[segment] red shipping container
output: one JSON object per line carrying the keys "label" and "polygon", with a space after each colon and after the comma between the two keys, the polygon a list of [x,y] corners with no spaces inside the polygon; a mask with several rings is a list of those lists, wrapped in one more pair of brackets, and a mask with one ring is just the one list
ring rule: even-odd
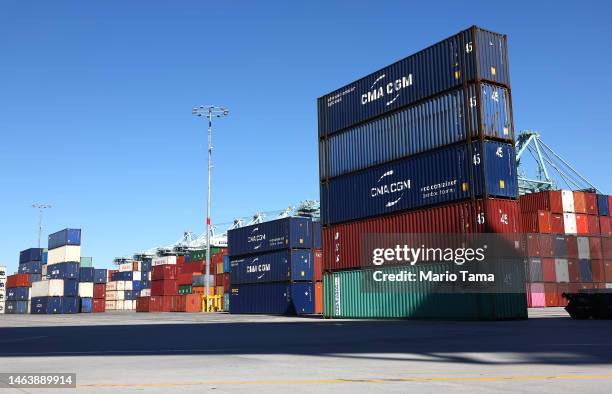
{"label": "red shipping container", "polygon": [[598,236],[601,234],[599,217],[597,216],[591,215],[587,215],[587,233],[590,235],[594,236]]}
{"label": "red shipping container", "polygon": [[185,265],[180,266],[178,270],[179,274],[188,274],[193,275],[191,274],[196,273],[201,274],[203,271],[203,264],[195,263],[192,262],[188,263],[183,264]]}
{"label": "red shipping container", "polygon": [[216,274],[214,277],[214,286],[222,286],[223,284],[223,274]]}
{"label": "red shipping container", "polygon": [[171,312],[185,312],[186,306],[186,300],[184,295],[178,295],[174,302],[174,303],[171,307],[170,313]]}
{"label": "red shipping container", "polygon": [[607,288],[605,283],[594,283],[594,288],[597,289],[605,289]]}
{"label": "red shipping container", "polygon": [[586,201],[585,194],[584,192],[579,192],[575,191],[574,193],[573,191],[574,203],[574,212],[577,213],[586,214],[587,212],[587,205]]}
{"label": "red shipping container", "polygon": [[551,215],[551,232],[554,234],[565,234],[565,230],[563,214],[553,213]]}
{"label": "red shipping container", "polygon": [[573,283],[578,283],[581,281],[580,278],[580,270],[579,261],[575,259],[568,259],[568,265],[569,281]]}
{"label": "red shipping container", "polygon": [[193,278],[193,274],[191,273],[182,273],[178,275],[176,280],[177,286],[188,285],[192,285]]}
{"label": "red shipping container", "polygon": [[195,313],[203,311],[202,300],[202,295],[198,294],[189,294],[182,297],[184,298],[183,302],[183,311],[189,313]]}
{"label": "red shipping container", "polygon": [[520,234],[522,225],[517,202],[511,200],[489,199],[456,203],[443,206],[379,217],[348,223],[333,225],[322,229],[324,261],[323,270],[335,270],[361,267],[361,242],[365,234],[377,233],[382,234],[415,233],[481,233],[485,232],[515,234]]}
{"label": "red shipping container", "polygon": [[590,259],[602,259],[603,257],[602,244],[602,238],[598,237],[589,237],[589,253]]}
{"label": "red shipping container", "polygon": [[177,295],[173,295],[169,296],[165,296],[161,297],[162,299],[162,311],[165,312],[179,312],[181,307],[181,297]]}
{"label": "red shipping container", "polygon": [[[222,275],[222,285],[224,288],[225,289],[230,289],[231,285],[230,277],[230,273],[225,273],[223,274]],[[226,292],[228,291],[230,290],[226,290]]]}
{"label": "red shipping container", "polygon": [[559,306],[563,307],[567,306],[568,302],[562,295],[569,292],[569,285],[564,283],[561,283],[557,284],[557,289],[559,304]]}
{"label": "red shipping container", "polygon": [[318,281],[322,281],[323,265],[323,253],[321,249],[315,249],[317,250],[313,250],[313,258],[314,262],[313,267],[314,272],[313,273],[313,279],[315,282]]}
{"label": "red shipping container", "polygon": [[596,283],[600,283],[605,282],[605,277],[604,264],[602,260],[591,259],[592,282]]}
{"label": "red shipping container", "polygon": [[552,233],[551,220],[551,212],[539,210],[541,211],[524,213],[523,212],[522,217],[523,232],[527,233]]}
{"label": "red shipping container", "polygon": [[582,235],[587,235],[589,232],[587,220],[587,215],[585,214],[577,214],[575,215],[576,221],[577,234]]}
{"label": "red shipping container", "polygon": [[177,265],[172,265],[166,264],[168,265],[158,265],[152,267],[151,276],[151,281],[165,280],[169,280],[176,279],[177,275],[178,267]]}
{"label": "red shipping container", "polygon": [[93,286],[93,298],[96,299],[105,299],[106,295],[106,284],[100,283],[95,283]]}
{"label": "red shipping container", "polygon": [[526,245],[527,256],[530,257],[541,257],[540,242],[540,238],[538,234],[527,234],[526,237],[527,247]]}
{"label": "red shipping container", "polygon": [[566,238],[567,252],[567,257],[571,259],[578,259],[578,250],[577,237],[575,236],[567,236]]}
{"label": "red shipping container", "polygon": [[605,259],[612,259],[612,238],[601,238],[602,253],[602,257]]}
{"label": "red shipping container", "polygon": [[6,284],[6,288],[26,287],[30,287],[30,275],[28,274],[13,274],[15,275],[11,275],[7,276]]}
{"label": "red shipping container", "polygon": [[181,265],[185,264],[185,256],[176,256],[176,265]]}
{"label": "red shipping container", "polygon": [[595,287],[593,283],[581,283],[580,282],[579,287],[581,290],[590,289],[594,289]]}
{"label": "red shipping container", "polygon": [[597,197],[595,193],[584,193],[585,195],[586,207],[586,213],[592,215],[598,215],[598,204]]}
{"label": "red shipping container", "polygon": [[151,282],[151,296],[167,296],[178,295],[178,286],[176,280],[155,280]]}
{"label": "red shipping container", "polygon": [[162,302],[163,300],[163,296],[153,296],[149,297],[149,311],[152,312],[162,312],[163,310],[163,306]]}
{"label": "red shipping container", "polygon": [[150,310],[150,298],[152,297],[138,297],[136,301],[136,312],[149,312]]}
{"label": "red shipping container", "polygon": [[607,216],[599,216],[600,230],[601,235],[604,236],[612,236],[612,218],[611,218]]}
{"label": "red shipping container", "polygon": [[116,270],[109,270],[111,269],[107,270],[107,282],[113,281],[112,280],[112,274],[120,271]]}
{"label": "red shipping container", "polygon": [[562,199],[560,191],[545,191],[543,192],[535,193],[524,195],[519,197],[520,208],[522,212],[534,212],[541,210],[549,211],[553,213],[563,213]]}
{"label": "red shipping container", "polygon": [[546,282],[556,282],[555,261],[553,258],[542,258],[541,260],[543,277],[543,281]]}
{"label": "red shipping container", "polygon": [[315,314],[323,314],[323,287],[322,282],[315,282],[315,290],[314,294],[315,306]]}
{"label": "red shipping container", "polygon": [[571,294],[575,294],[580,292],[581,288],[581,284],[579,283],[571,283],[569,284],[568,285],[568,293]]}
{"label": "red shipping container", "polygon": [[106,300],[103,298],[97,298],[99,299],[94,298],[92,302],[92,309],[93,313],[100,313],[105,312],[105,304]]}
{"label": "red shipping container", "polygon": [[554,252],[554,236],[549,234],[539,234],[540,256],[543,257],[555,257]]}
{"label": "red shipping container", "polygon": [[558,287],[556,283],[546,283],[545,285],[544,283],[545,294],[546,306],[549,307],[555,307],[559,306],[558,291]]}
{"label": "red shipping container", "polygon": [[[609,207],[612,208],[612,195],[608,196],[608,199]],[[610,209],[609,216],[611,216],[612,218],[612,209]]]}
{"label": "red shipping container", "polygon": [[603,263],[604,270],[604,274],[605,282],[612,283],[612,260],[604,260]]}

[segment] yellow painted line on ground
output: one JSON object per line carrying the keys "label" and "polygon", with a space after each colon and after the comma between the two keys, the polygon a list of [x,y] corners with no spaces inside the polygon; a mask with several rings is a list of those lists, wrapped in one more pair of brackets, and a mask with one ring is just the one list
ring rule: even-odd
{"label": "yellow painted line on ground", "polygon": [[89,384],[76,385],[78,387],[85,388],[89,387],[94,388],[142,387],[149,387],[153,388],[185,386],[208,385],[288,385],[354,383],[386,383],[419,382],[485,382],[508,381],[541,381],[564,380],[593,380],[612,379],[612,375],[563,375],[561,376],[506,376],[484,377],[425,377],[403,378],[381,378],[359,379],[315,379],[293,380],[255,380],[249,381],[233,380],[187,381],[160,383],[155,383],[115,384],[111,383]]}

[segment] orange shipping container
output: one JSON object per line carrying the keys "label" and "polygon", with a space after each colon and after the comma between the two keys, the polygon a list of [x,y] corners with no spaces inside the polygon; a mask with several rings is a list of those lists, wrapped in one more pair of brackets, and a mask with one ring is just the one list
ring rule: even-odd
{"label": "orange shipping container", "polygon": [[202,312],[202,294],[189,294],[184,296],[184,312],[193,313]]}
{"label": "orange shipping container", "polygon": [[574,212],[577,213],[581,213],[586,214],[587,212],[587,205],[586,201],[585,194],[584,192],[573,192],[574,202]]}
{"label": "orange shipping container", "polygon": [[546,306],[549,307],[555,307],[559,305],[558,292],[558,288],[556,283],[548,283],[544,285],[545,293]]}
{"label": "orange shipping container", "polygon": [[323,286],[322,282],[316,282],[315,285],[315,314],[322,314],[323,312]]}

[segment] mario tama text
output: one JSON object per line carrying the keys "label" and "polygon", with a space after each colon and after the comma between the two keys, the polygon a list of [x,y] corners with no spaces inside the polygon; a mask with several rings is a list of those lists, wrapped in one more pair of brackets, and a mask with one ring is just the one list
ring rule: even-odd
{"label": "mario tama text", "polygon": [[467,270],[460,270],[457,272],[443,271],[445,272],[435,272],[432,270],[422,269],[424,270],[412,271],[404,270],[397,272],[388,273],[380,270],[374,270],[372,278],[375,282],[420,282],[447,283],[466,282],[470,283],[485,282],[495,282],[495,273],[481,273],[483,272],[474,273]]}

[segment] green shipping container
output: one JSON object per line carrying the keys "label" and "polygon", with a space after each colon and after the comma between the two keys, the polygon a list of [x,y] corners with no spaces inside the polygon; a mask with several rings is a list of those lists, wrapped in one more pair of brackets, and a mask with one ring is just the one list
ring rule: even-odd
{"label": "green shipping container", "polygon": [[80,260],[80,267],[93,267],[93,258],[91,257],[81,257]]}
{"label": "green shipping container", "polygon": [[[198,250],[192,251],[189,253],[191,262],[192,261],[197,260],[205,260],[206,258],[206,249],[201,249],[203,250]],[[211,252],[211,256],[212,256],[222,251],[222,248],[218,247],[212,247],[210,248]]]}
{"label": "green shipping container", "polygon": [[178,288],[178,293],[179,295],[192,294],[192,286],[190,285],[180,285]]}
{"label": "green shipping container", "polygon": [[[439,292],[439,283],[427,281],[417,282],[374,282],[372,278],[374,271],[390,274],[396,274],[402,271],[418,273],[422,268],[413,266],[389,267],[374,269],[328,272],[324,274],[323,281],[324,305],[324,316],[332,318],[403,318],[426,319],[471,320],[490,320],[527,319],[527,311],[523,262],[518,263],[500,263],[494,268],[496,277],[504,278],[494,284],[492,289],[486,288],[491,293],[462,291],[458,285],[451,285],[443,292]],[[456,272],[460,269],[454,263],[429,265],[428,270],[441,275],[447,271]]]}
{"label": "green shipping container", "polygon": [[225,312],[229,312],[230,294],[231,293],[226,292],[223,296],[223,311]]}

